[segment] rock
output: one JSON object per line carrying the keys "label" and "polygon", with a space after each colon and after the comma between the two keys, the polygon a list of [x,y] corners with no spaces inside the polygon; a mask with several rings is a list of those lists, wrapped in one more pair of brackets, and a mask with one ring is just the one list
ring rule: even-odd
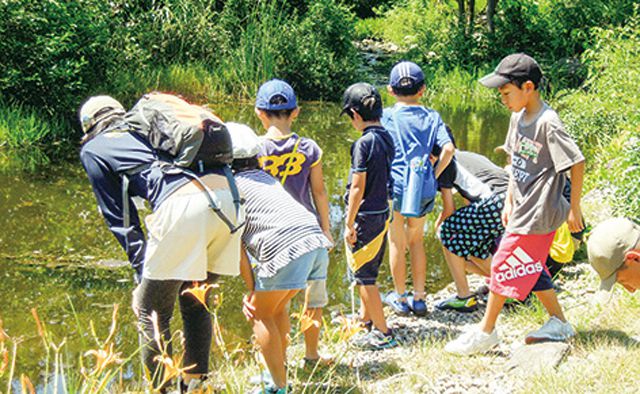
{"label": "rock", "polygon": [[517,368],[528,373],[532,373],[551,368],[557,367],[561,362],[570,349],[570,345],[560,342],[546,342],[537,344],[522,346],[513,350],[511,357],[506,366],[509,370]]}
{"label": "rock", "polygon": [[127,261],[112,259],[103,259],[105,260],[100,260],[96,262],[97,265],[102,266],[108,268],[115,268],[126,267],[130,265]]}

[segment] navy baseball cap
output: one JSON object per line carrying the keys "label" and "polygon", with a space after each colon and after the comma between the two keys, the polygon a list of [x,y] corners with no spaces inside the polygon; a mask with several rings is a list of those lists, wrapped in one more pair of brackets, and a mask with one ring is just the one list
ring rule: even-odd
{"label": "navy baseball cap", "polygon": [[297,107],[297,102],[296,95],[292,87],[285,81],[277,79],[272,79],[261,85],[258,91],[255,104],[256,108],[266,110],[289,110]]}
{"label": "navy baseball cap", "polygon": [[537,86],[542,78],[542,70],[536,61],[531,57],[523,53],[515,53],[507,56],[500,61],[494,72],[480,79],[479,82],[483,85],[490,88],[498,88],[512,81],[525,81],[530,80]]}
{"label": "navy baseball cap", "polygon": [[408,61],[401,61],[393,67],[390,73],[390,81],[389,83],[392,88],[409,89],[424,83],[424,74],[420,67],[415,63]]}
{"label": "navy baseball cap", "polygon": [[352,85],[347,88],[343,95],[343,106],[340,115],[347,113],[351,109],[353,109],[365,118],[380,118],[382,115],[382,100],[380,95],[376,88],[370,84],[361,82]]}

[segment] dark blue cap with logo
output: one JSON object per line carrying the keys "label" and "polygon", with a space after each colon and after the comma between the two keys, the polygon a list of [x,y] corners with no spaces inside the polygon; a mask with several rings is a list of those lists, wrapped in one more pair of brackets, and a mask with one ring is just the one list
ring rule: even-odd
{"label": "dark blue cap with logo", "polygon": [[418,65],[409,61],[401,61],[393,67],[390,73],[390,81],[389,83],[392,88],[409,89],[424,83],[424,73]]}
{"label": "dark blue cap with logo", "polygon": [[297,107],[297,101],[295,93],[292,87],[285,81],[277,79],[272,79],[261,85],[257,94],[255,106],[259,109],[276,111],[279,110],[289,110]]}
{"label": "dark blue cap with logo", "polygon": [[343,105],[340,115],[347,113],[352,109],[359,113],[363,117],[368,119],[375,118],[380,118],[382,115],[382,100],[380,94],[374,86],[370,84],[361,82],[349,86],[343,95]]}

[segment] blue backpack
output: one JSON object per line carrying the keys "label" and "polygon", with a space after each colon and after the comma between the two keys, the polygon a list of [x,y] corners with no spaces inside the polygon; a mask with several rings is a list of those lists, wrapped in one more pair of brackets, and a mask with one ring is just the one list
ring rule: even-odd
{"label": "blue backpack", "polygon": [[384,110],[382,121],[383,125],[393,137],[396,148],[396,154],[392,167],[392,173],[394,180],[394,193],[402,192],[401,214],[408,217],[419,217],[422,213],[422,201],[434,199],[437,191],[437,183],[433,167],[429,159],[436,137],[435,133],[428,134],[423,130],[419,128],[416,122],[411,122],[411,118],[417,118],[417,112],[426,111],[423,107],[398,105]]}

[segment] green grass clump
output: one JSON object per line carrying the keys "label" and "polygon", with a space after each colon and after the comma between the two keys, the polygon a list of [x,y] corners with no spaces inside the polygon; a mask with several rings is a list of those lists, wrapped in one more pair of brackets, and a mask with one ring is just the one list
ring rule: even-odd
{"label": "green grass clump", "polygon": [[44,120],[41,114],[20,104],[15,104],[0,100],[0,171],[33,171],[46,165],[61,155],[64,148],[59,136],[68,134],[65,123],[58,120]]}

